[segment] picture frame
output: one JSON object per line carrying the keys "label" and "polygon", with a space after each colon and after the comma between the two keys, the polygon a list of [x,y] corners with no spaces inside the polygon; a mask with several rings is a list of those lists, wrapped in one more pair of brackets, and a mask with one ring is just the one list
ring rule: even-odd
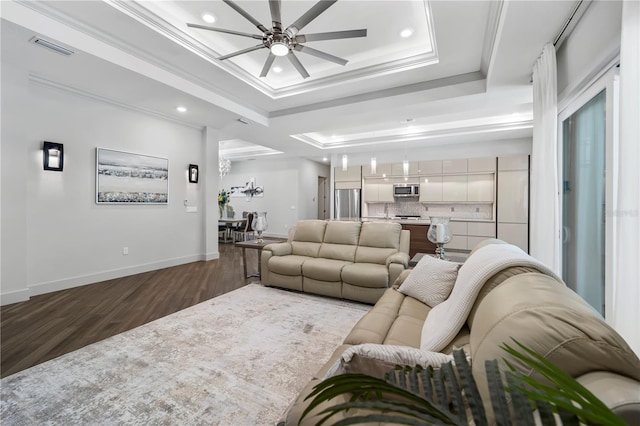
{"label": "picture frame", "polygon": [[102,148],[96,148],[96,204],[168,204],[169,180],[169,168],[168,159],[164,158]]}

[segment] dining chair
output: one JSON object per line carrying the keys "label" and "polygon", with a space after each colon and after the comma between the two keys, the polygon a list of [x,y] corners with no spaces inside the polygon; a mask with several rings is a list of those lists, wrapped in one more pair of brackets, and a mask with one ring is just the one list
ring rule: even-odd
{"label": "dining chair", "polygon": [[249,234],[255,237],[255,232],[253,229],[252,225],[254,214],[248,211],[246,218],[247,219],[243,229],[234,232],[234,236],[233,238],[234,242],[239,241],[246,241]]}

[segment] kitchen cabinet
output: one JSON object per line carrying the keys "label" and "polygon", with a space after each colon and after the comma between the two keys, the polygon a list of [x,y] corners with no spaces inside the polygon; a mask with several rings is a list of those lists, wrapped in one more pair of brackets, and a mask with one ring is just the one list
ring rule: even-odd
{"label": "kitchen cabinet", "polygon": [[481,237],[496,238],[496,224],[492,222],[467,222],[467,235],[470,236]]}
{"label": "kitchen cabinet", "polygon": [[365,184],[363,188],[363,201],[366,203],[373,203],[377,202],[384,203],[392,203],[395,201],[393,195],[393,188],[392,184],[388,183],[373,183],[365,181]]}
{"label": "kitchen cabinet", "polygon": [[360,189],[361,187],[361,181],[344,181],[340,182],[335,182],[334,189]]}
{"label": "kitchen cabinet", "polygon": [[496,168],[496,157],[487,157],[485,158],[472,158],[468,159],[467,167],[468,173],[485,172],[495,172]]}
{"label": "kitchen cabinet", "polygon": [[494,202],[494,174],[474,174],[467,176],[467,201],[472,202]]}
{"label": "kitchen cabinet", "polygon": [[467,169],[468,165],[467,159],[458,159],[454,160],[442,160],[442,173],[446,174],[453,173],[467,173]]}
{"label": "kitchen cabinet", "polygon": [[345,172],[341,167],[336,167],[334,170],[334,182],[357,181],[361,180],[361,166],[349,166]]}
{"label": "kitchen cabinet", "polygon": [[500,222],[519,223],[528,223],[528,171],[500,171],[498,179],[498,200],[497,217]]}
{"label": "kitchen cabinet", "polygon": [[[402,162],[398,163],[391,163],[391,176],[404,176],[403,163]],[[408,175],[412,176],[416,176],[418,173],[418,162],[413,161],[409,161],[409,168]]]}
{"label": "kitchen cabinet", "polygon": [[467,175],[446,175],[442,177],[442,191],[443,195],[442,200],[446,202],[467,202]]}
{"label": "kitchen cabinet", "polygon": [[391,163],[387,163],[385,164],[377,164],[376,168],[376,172],[374,175],[371,171],[371,167],[370,164],[366,165],[362,167],[362,173],[363,177],[379,177],[377,178],[383,177],[390,176],[392,168],[391,167]]}
{"label": "kitchen cabinet", "polygon": [[498,171],[528,170],[529,166],[529,160],[527,154],[522,156],[502,157],[498,157]]}
{"label": "kitchen cabinet", "polygon": [[418,173],[424,175],[438,174],[442,174],[442,160],[431,160],[427,161],[420,161],[418,164]]}
{"label": "kitchen cabinet", "polygon": [[524,251],[528,253],[528,224],[508,223],[502,223],[498,222],[497,237],[498,238],[508,243],[513,244],[519,247]]}
{"label": "kitchen cabinet", "polygon": [[410,250],[409,254],[411,259],[416,253],[426,253],[433,254],[435,253],[436,245],[427,239],[427,232],[429,228],[429,225],[422,225],[402,224],[402,230],[410,230]]}
{"label": "kitchen cabinet", "polygon": [[422,179],[420,183],[420,187],[419,202],[441,202],[443,199],[443,180],[442,176],[430,176]]}

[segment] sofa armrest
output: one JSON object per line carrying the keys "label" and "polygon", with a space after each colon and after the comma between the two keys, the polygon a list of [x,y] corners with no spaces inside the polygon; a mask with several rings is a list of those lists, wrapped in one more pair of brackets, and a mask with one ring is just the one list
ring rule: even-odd
{"label": "sofa armrest", "polygon": [[288,242],[284,242],[280,243],[274,243],[266,245],[263,249],[263,251],[270,251],[272,256],[283,256],[292,254],[292,245]]}
{"label": "sofa armrest", "polygon": [[396,252],[388,257],[386,260],[386,266],[389,267],[391,263],[399,264],[403,265],[405,269],[406,267],[407,269],[408,265],[410,259],[408,254],[403,252]]}

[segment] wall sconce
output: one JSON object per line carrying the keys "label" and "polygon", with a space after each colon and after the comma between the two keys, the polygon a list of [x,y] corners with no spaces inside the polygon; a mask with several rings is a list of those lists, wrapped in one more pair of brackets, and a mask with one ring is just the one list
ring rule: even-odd
{"label": "wall sconce", "polygon": [[192,164],[190,164],[188,168],[189,180],[190,183],[198,183],[198,165]]}
{"label": "wall sconce", "polygon": [[63,148],[63,144],[44,141],[43,148],[43,164],[44,170],[61,171],[63,170],[63,163],[64,157]]}

